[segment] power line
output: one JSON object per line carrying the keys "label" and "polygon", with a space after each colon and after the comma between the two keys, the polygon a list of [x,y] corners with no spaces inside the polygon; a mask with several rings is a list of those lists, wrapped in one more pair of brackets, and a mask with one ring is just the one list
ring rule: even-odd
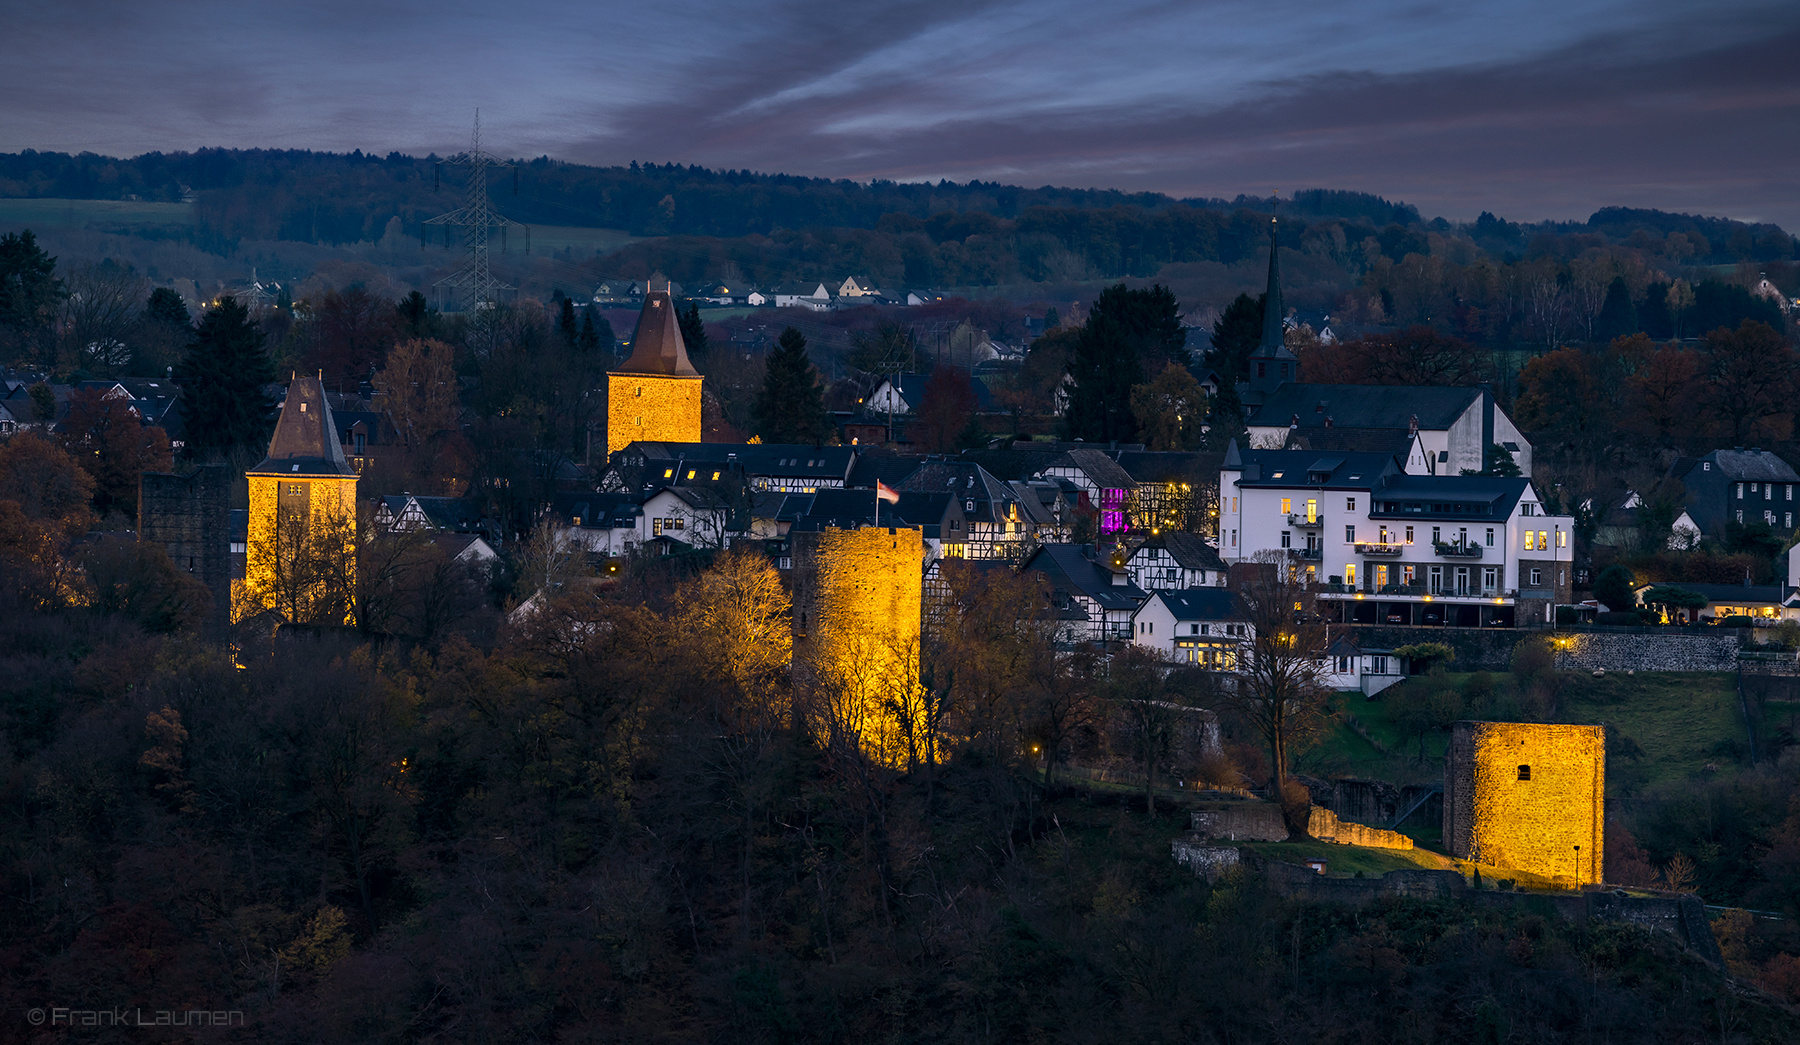
{"label": "power line", "polygon": [[481,149],[479,112],[477,108],[471,148],[468,152],[442,162],[468,167],[470,172],[466,188],[466,200],[463,207],[424,222],[429,225],[456,226],[462,228],[466,252],[465,262],[456,272],[434,284],[443,307],[453,295],[463,307],[478,309],[491,308],[497,303],[498,291],[516,289],[497,279],[491,272],[488,255],[491,229],[500,228],[503,244],[507,227],[526,227],[529,245],[529,228],[496,213],[490,203],[487,186],[489,169],[513,167]]}

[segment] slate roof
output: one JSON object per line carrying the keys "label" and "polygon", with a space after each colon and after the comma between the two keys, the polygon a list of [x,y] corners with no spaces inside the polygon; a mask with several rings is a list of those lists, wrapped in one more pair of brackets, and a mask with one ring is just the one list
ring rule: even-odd
{"label": "slate roof", "polygon": [[1093,545],[1059,544],[1042,544],[1021,566],[1022,571],[1036,570],[1044,573],[1053,585],[1070,593],[1087,597],[1106,610],[1135,610],[1146,599],[1146,593],[1135,584],[1114,585],[1112,570],[1093,562]]}
{"label": "slate roof", "polygon": [[1248,423],[1258,426],[1288,426],[1296,414],[1302,429],[1323,428],[1329,416],[1332,427],[1409,429],[1412,416],[1417,416],[1420,430],[1446,430],[1482,396],[1481,388],[1426,386],[1341,385],[1290,382],[1269,393]]}
{"label": "slate roof", "polygon": [[632,443],[617,453],[629,456],[640,455],[645,459],[647,481],[656,482],[662,478],[656,465],[662,465],[662,470],[676,470],[680,467],[706,465],[713,467],[741,469],[746,475],[804,479],[847,479],[858,456],[855,447],[825,447],[808,444],[683,443],[647,441]]}
{"label": "slate roof", "polygon": [[883,451],[870,451],[858,454],[846,482],[846,486],[873,489],[877,479],[893,488],[917,471],[926,458],[924,454],[906,454]]}
{"label": "slate roof", "polygon": [[1219,452],[1140,451],[1118,451],[1115,458],[1120,467],[1138,483],[1203,482],[1209,485],[1216,481],[1224,455]]}
{"label": "slate roof", "polygon": [[[1078,449],[1066,453],[1067,465],[1080,469],[1099,489],[1135,489],[1138,484],[1127,471],[1106,453],[1098,450]],[[1051,467],[1062,466],[1064,462],[1057,462]]]}
{"label": "slate roof", "polygon": [[1719,450],[1699,458],[1680,458],[1674,468],[1677,478],[1682,478],[1703,462],[1710,461],[1724,478],[1733,481],[1749,481],[1800,482],[1800,475],[1784,460],[1772,452],[1761,450]]}
{"label": "slate roof", "polygon": [[1240,596],[1230,589],[1213,587],[1196,587],[1155,592],[1152,597],[1160,598],[1177,621],[1199,621],[1244,619],[1247,615]]}
{"label": "slate roof", "polygon": [[1291,487],[1314,487],[1344,489],[1372,489],[1380,483],[1383,477],[1398,474],[1400,470],[1392,454],[1359,452],[1337,453],[1302,450],[1238,450],[1234,441],[1228,448],[1222,470],[1239,470],[1238,486],[1274,488]]}
{"label": "slate roof", "polygon": [[318,476],[355,474],[344,455],[330,407],[318,378],[297,378],[290,385],[265,459],[249,472],[259,474]]}
{"label": "slate roof", "polygon": [[552,502],[552,510],[556,516],[569,523],[579,517],[582,529],[616,529],[635,528],[641,515],[641,504],[631,495],[612,493],[575,493],[557,495]]}
{"label": "slate roof", "polygon": [[1224,571],[1226,566],[1216,550],[1209,545],[1198,535],[1180,531],[1172,531],[1152,537],[1145,545],[1160,546],[1184,569]]}
{"label": "slate roof", "polygon": [[[1369,517],[1373,519],[1435,519],[1452,521],[1479,518],[1502,520],[1510,517],[1518,501],[1531,489],[1530,480],[1522,477],[1468,476],[1426,476],[1397,474],[1371,493]],[[1406,505],[1418,505],[1418,510],[1408,510]],[[1452,506],[1464,506],[1462,511]],[[1482,506],[1482,511],[1470,510]]]}
{"label": "slate roof", "polygon": [[965,516],[972,521],[995,522],[1004,519],[1005,513],[996,510],[995,506],[1018,500],[1018,496],[1010,487],[976,464],[957,460],[928,461],[896,488],[901,492],[935,493],[976,500],[976,508]]}
{"label": "slate roof", "polygon": [[632,339],[632,355],[616,372],[692,378],[701,377],[689,361],[672,300],[667,291],[646,294]]}
{"label": "slate roof", "polygon": [[1335,426],[1331,427],[1302,428],[1291,430],[1287,445],[1290,449],[1307,449],[1316,451],[1408,453],[1413,437],[1407,428],[1349,428]]}

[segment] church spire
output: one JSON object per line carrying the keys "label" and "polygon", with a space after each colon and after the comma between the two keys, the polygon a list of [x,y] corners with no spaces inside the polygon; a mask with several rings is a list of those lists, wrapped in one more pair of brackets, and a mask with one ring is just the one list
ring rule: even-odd
{"label": "church spire", "polygon": [[1286,313],[1281,290],[1278,257],[1278,218],[1272,211],[1278,202],[1278,198],[1272,204],[1269,259],[1262,332],[1259,348],[1267,351],[1285,347],[1284,322]]}

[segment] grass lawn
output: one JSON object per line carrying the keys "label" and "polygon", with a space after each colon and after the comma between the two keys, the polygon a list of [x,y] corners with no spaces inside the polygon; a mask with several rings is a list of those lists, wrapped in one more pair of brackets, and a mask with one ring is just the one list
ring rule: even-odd
{"label": "grass lawn", "polygon": [[1420,849],[1406,850],[1379,849],[1315,841],[1311,842],[1286,842],[1242,843],[1239,848],[1249,849],[1268,859],[1300,864],[1309,859],[1324,859],[1328,876],[1353,877],[1359,871],[1366,877],[1375,877],[1394,870],[1455,869],[1456,862],[1440,854]]}
{"label": "grass lawn", "polygon": [[113,229],[140,227],[184,226],[193,224],[193,209],[191,204],[133,201],[50,199],[10,199],[0,199],[0,231],[15,231],[28,228],[35,230],[76,230],[90,228]]}
{"label": "grass lawn", "polygon": [[[1732,673],[1639,673],[1629,676],[1612,672],[1598,679],[1584,672],[1565,675],[1560,721],[1609,727],[1608,794],[1627,795],[1646,786],[1701,777],[1709,764],[1721,768],[1746,756],[1747,744]],[[1298,769],[1311,774],[1367,777],[1403,784],[1440,778],[1448,734],[1441,732],[1426,736],[1420,762],[1416,740],[1403,740],[1393,721],[1394,708],[1421,679],[1399,683],[1370,701],[1353,692],[1336,696],[1332,706],[1341,715],[1353,715],[1370,735],[1389,749],[1384,755],[1339,717],[1318,746],[1299,757]],[[1800,717],[1800,706],[1770,700],[1766,721],[1771,730]],[[1496,690],[1512,687],[1512,677],[1503,673],[1488,674]],[[1464,688],[1472,675],[1452,672],[1445,679]]]}

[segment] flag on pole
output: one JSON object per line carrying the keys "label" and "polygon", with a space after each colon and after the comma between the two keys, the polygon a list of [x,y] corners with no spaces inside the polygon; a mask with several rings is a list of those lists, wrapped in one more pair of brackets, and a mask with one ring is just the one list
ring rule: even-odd
{"label": "flag on pole", "polygon": [[899,492],[877,479],[876,496],[878,501],[884,501],[891,504],[897,504],[900,499]]}

